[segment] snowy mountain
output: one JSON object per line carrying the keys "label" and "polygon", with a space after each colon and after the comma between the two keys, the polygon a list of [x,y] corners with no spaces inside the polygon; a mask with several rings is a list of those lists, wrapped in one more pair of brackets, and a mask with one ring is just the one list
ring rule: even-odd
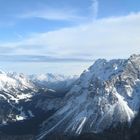
{"label": "snowy mountain", "polygon": [[1,71],[0,74],[0,90],[3,91],[10,92],[12,89],[12,93],[14,90],[14,92],[18,92],[23,91],[27,89],[32,89],[36,88],[34,86],[28,79],[24,74],[10,73],[5,73]]}
{"label": "snowy mountain", "polygon": [[[59,104],[61,99],[60,97],[63,97],[61,92],[55,88],[55,91],[54,89],[50,89],[49,83],[51,83],[55,82],[55,86],[57,82],[57,85],[62,88],[60,89],[63,90],[64,88],[63,94],[65,94],[66,88],[68,89],[76,79],[70,78],[69,79],[64,77],[65,76],[57,76],[52,74],[48,74],[44,75],[45,77],[46,78],[42,78],[42,76],[35,76],[34,74],[34,78],[30,76],[25,75],[21,73],[19,74],[15,72],[11,72],[5,73],[7,72],[0,71],[0,107],[1,105],[0,112],[0,124],[6,124],[7,122],[11,122],[25,120],[33,117],[38,116],[39,113],[43,113],[43,114],[51,110],[55,110],[59,108]],[[47,86],[46,84],[45,82],[47,82]]]}
{"label": "snowy mountain", "polygon": [[[77,76],[70,77],[53,74],[47,74],[27,76],[23,74],[13,73],[6,73],[0,70],[0,132],[7,134],[30,134],[37,135],[36,140],[45,140],[52,135],[55,136],[49,140],[55,139],[59,139],[59,137],[54,138],[58,135],[79,136],[89,133],[94,134],[94,140],[96,140],[95,135],[102,134],[106,137],[106,132],[111,129],[116,129],[114,132],[116,139],[124,140],[124,136],[122,139],[116,137],[116,133],[124,135],[124,131],[127,138],[129,133],[134,132],[131,134],[139,134],[140,130],[139,126],[140,114],[139,107],[140,109],[140,55],[133,55],[128,59],[120,59],[108,61],[104,59],[99,59],[87,70],[85,70],[77,80]],[[112,140],[112,132],[110,139],[99,136],[99,140]],[[39,134],[37,133],[39,128],[41,128]],[[125,126],[125,131],[122,128],[121,126]],[[118,125],[121,129],[118,131]],[[64,137],[60,137],[60,139]]]}
{"label": "snowy mountain", "polygon": [[61,108],[51,117],[44,122],[41,127],[40,133],[37,138],[37,140],[45,140],[49,135],[53,134],[59,134],[78,135],[86,133],[99,133],[104,131],[108,129],[117,127],[117,125],[122,124],[126,124],[131,127],[131,124],[139,112],[140,104],[140,55],[132,55],[129,59],[125,60],[117,59],[119,60],[112,60],[108,61],[104,59],[100,59],[95,62],[90,68],[82,73],[80,77],[70,91],[66,95],[63,99],[61,103]]}
{"label": "snowy mountain", "polygon": [[1,124],[5,124],[9,121],[16,121],[26,119],[27,117],[23,111],[23,107],[19,106],[20,101],[24,100],[26,101],[30,99],[36,91],[36,89],[34,85],[30,82],[26,76],[22,74],[12,73],[6,73],[2,71],[0,71],[0,106],[1,104],[0,113],[0,122]]}

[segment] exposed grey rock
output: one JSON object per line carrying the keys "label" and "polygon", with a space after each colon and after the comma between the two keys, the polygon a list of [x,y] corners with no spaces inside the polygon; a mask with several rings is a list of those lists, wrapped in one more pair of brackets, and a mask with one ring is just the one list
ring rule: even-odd
{"label": "exposed grey rock", "polygon": [[89,69],[83,72],[78,80],[71,90],[66,95],[62,102],[62,107],[51,117],[42,124],[42,128],[40,134],[37,138],[39,140],[45,139],[47,135],[58,133],[74,135],[78,135],[84,133],[99,133],[111,127],[115,127],[119,124],[127,123],[130,126],[133,120],[139,112],[140,102],[140,55],[132,55],[129,59],[125,60],[120,60],[122,59],[108,61],[104,59],[100,59],[95,62]]}

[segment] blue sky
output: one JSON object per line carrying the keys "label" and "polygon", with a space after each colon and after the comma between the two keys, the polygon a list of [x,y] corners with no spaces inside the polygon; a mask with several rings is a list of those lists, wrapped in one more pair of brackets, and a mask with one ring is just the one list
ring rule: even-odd
{"label": "blue sky", "polygon": [[[36,67],[40,66],[40,70],[29,68],[29,73],[41,73],[42,71],[41,66],[42,68],[41,62],[44,62],[44,58],[42,61],[39,56],[45,57],[46,64],[49,60],[49,66],[54,65],[54,62],[57,63],[61,62],[63,59],[63,69],[66,63],[67,70],[70,66],[70,69],[74,64],[75,72],[67,71],[68,74],[77,74],[79,69],[79,73],[87,67],[87,63],[89,65],[93,63],[92,60],[99,58],[105,58],[109,59],[114,58],[125,58],[134,53],[140,53],[140,38],[139,40],[140,32],[140,0],[71,0],[0,0],[0,53],[1,57],[5,56],[0,60],[1,68],[6,70],[10,69],[19,71],[24,73],[25,62],[22,68],[20,63],[23,63],[20,58],[26,57],[26,64],[28,59],[29,60],[28,64],[32,62],[32,55],[36,61],[37,59]],[[49,68],[46,72],[54,71],[55,68]],[[12,61],[5,59],[7,57],[11,57]],[[4,66],[2,65],[5,60],[8,63]],[[13,63],[16,67],[10,67]],[[62,67],[58,73],[63,71]],[[70,60],[72,61],[68,66]],[[18,62],[20,65],[17,65]],[[40,63],[38,61],[39,58]]]}

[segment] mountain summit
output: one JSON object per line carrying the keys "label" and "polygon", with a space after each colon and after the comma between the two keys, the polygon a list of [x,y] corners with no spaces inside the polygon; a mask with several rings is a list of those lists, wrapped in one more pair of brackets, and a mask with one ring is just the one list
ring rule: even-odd
{"label": "mountain summit", "polygon": [[42,124],[41,132],[39,136],[38,135],[38,140],[44,140],[48,135],[56,133],[60,134],[79,135],[83,133],[98,133],[102,132],[107,129],[116,127],[119,123],[131,125],[133,120],[139,112],[140,104],[140,55],[133,55],[128,59],[120,59],[112,60],[108,61],[104,59],[100,59],[95,62],[89,69],[83,72],[71,90],[67,93],[65,97],[62,101],[62,107],[51,117]]}

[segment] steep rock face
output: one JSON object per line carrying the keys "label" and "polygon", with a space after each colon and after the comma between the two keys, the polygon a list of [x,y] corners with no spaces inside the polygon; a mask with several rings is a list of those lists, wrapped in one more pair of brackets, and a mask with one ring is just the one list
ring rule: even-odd
{"label": "steep rock face", "polygon": [[62,102],[62,106],[55,114],[42,124],[42,128],[40,134],[37,138],[39,140],[45,139],[49,134],[59,133],[73,135],[78,135],[84,133],[97,133],[102,132],[106,129],[117,126],[119,124],[128,123],[129,126],[139,111],[140,103],[140,55],[132,55],[129,59],[125,60],[113,60],[109,61],[102,59],[97,60],[90,68],[81,75],[79,79],[70,91],[65,97]]}

